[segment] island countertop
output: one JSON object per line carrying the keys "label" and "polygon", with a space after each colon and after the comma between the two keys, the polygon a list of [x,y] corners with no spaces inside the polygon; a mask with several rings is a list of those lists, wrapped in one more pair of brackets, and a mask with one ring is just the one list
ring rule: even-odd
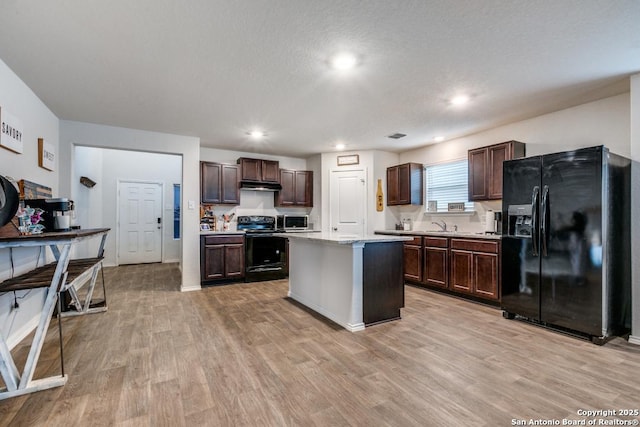
{"label": "island countertop", "polygon": [[335,232],[316,232],[298,233],[277,233],[276,235],[289,238],[290,239],[300,239],[339,244],[370,243],[397,242],[412,240],[410,236],[392,235],[368,234],[361,235]]}

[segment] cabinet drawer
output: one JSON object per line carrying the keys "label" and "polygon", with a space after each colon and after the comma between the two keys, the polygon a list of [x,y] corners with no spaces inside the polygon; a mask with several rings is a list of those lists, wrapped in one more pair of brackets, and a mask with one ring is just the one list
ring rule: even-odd
{"label": "cabinet drawer", "polygon": [[411,237],[414,239],[410,241],[404,241],[405,246],[406,245],[409,245],[422,246],[422,237],[420,236],[408,236],[406,237]]}
{"label": "cabinet drawer", "polygon": [[244,243],[244,235],[232,235],[228,236],[216,235],[210,236],[204,236],[204,241],[205,245],[226,244],[240,244]]}
{"label": "cabinet drawer", "polygon": [[454,249],[468,250],[469,251],[478,252],[499,253],[499,243],[494,241],[475,240],[467,239],[451,239],[451,248]]}
{"label": "cabinet drawer", "polygon": [[424,240],[424,246],[427,247],[437,247],[444,248],[448,247],[448,238],[429,237],[425,237]]}

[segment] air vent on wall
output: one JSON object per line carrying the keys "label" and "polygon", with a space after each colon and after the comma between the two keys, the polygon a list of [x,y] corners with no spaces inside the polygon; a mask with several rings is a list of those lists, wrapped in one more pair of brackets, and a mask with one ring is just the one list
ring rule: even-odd
{"label": "air vent on wall", "polygon": [[402,138],[406,136],[406,134],[398,133],[393,133],[395,134],[388,135],[388,138],[394,139],[398,139]]}

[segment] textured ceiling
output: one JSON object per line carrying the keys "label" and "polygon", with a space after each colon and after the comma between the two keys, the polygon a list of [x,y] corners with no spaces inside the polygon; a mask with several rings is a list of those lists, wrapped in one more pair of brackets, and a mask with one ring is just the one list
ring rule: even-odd
{"label": "textured ceiling", "polygon": [[[381,149],[400,151],[431,143],[437,134],[448,139],[627,91],[629,75],[640,71],[640,1],[632,0],[440,0],[382,0],[360,1],[314,0],[109,0],[2,0],[0,19],[0,57],[32,89],[59,118],[200,137],[204,146],[304,157],[314,153],[331,151],[339,140],[350,149]],[[327,66],[331,55],[344,50],[355,52],[360,66],[348,73],[339,73]],[[447,99],[460,92],[468,92],[473,100],[461,109],[450,106]],[[258,126],[269,134],[264,142],[253,142],[245,133]],[[385,138],[396,131],[409,135],[399,141]]]}

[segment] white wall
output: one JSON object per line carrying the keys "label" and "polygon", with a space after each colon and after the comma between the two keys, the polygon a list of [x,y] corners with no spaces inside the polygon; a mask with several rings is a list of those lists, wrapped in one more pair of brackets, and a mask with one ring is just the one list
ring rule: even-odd
{"label": "white wall", "polygon": [[630,148],[632,163],[632,201],[631,199],[632,219],[636,219],[631,224],[632,254],[632,300],[634,303],[632,307],[632,334],[629,341],[634,343],[640,345],[640,225],[637,221],[637,217],[640,213],[640,73],[631,77],[631,89],[630,112],[631,127]]}
{"label": "white wall", "polygon": [[[60,121],[60,186],[63,191],[71,192],[75,167],[73,154],[74,146],[85,146],[177,155],[182,157],[182,233],[181,261],[182,277],[181,290],[189,290],[200,289],[199,242],[199,142],[198,138],[152,132],[70,121]],[[108,240],[114,240],[113,229]]]}
{"label": "white wall", "polygon": [[[529,156],[599,145],[606,145],[612,152],[628,157],[630,156],[630,94],[626,93],[526,120],[499,127],[465,137],[400,153],[400,163],[418,162],[426,165],[467,158],[467,150],[510,140],[516,140],[526,143],[526,154]],[[472,215],[444,215],[424,214],[425,207],[402,207],[392,208],[399,216],[412,218],[414,222],[414,229],[425,230],[437,229],[430,222],[444,220],[450,225],[457,225],[461,231],[480,232],[484,231],[485,214],[486,210],[501,210],[501,201],[476,202],[476,213]]]}
{"label": "white wall", "polygon": [[[46,106],[4,62],[0,59],[0,114],[10,113],[22,121],[23,127],[23,154],[17,154],[0,147],[0,175],[12,177],[16,180],[25,179],[51,187],[55,196],[66,196],[60,193],[58,184],[60,167],[58,143],[59,123],[58,119]],[[14,293],[0,295],[0,331],[11,349],[37,326],[38,315],[44,301],[45,289],[31,291],[17,292],[16,296],[20,298],[18,311],[13,309]],[[12,276],[11,265],[11,254],[14,266],[13,275],[18,275],[35,268],[37,262],[43,265],[44,259],[38,261],[39,249],[0,249],[0,282]],[[38,167],[38,138],[42,138],[54,146],[58,154],[53,172]]]}
{"label": "white wall", "polygon": [[[230,224],[230,230],[235,229],[237,225],[236,218],[240,215],[267,215],[274,216],[280,214],[293,214],[304,215],[310,213],[311,208],[301,207],[276,207],[274,204],[274,193],[266,191],[241,190],[240,195],[240,205],[236,206],[216,205],[213,209],[215,215],[230,214],[234,213],[236,215]],[[236,164],[238,158],[245,157],[279,161],[279,167],[283,169],[304,170],[308,170],[306,159],[280,156],[267,155],[237,151],[208,148],[202,147],[200,150],[200,160],[221,163]],[[314,182],[317,179],[314,173]]]}
{"label": "white wall", "polygon": [[[173,184],[181,184],[182,170],[182,160],[180,156],[174,155],[75,146],[74,172],[72,183],[76,213],[76,222],[84,228],[107,227],[113,230],[105,246],[105,264],[110,266],[117,265],[116,231],[117,227],[117,196],[118,182],[125,180],[158,182],[164,185],[162,220],[163,225],[162,248],[162,262],[178,262],[180,258],[180,240],[173,240]],[[86,176],[98,183],[92,188],[87,188],[79,183],[80,176]]]}
{"label": "white wall", "polygon": [[582,105],[499,127],[457,139],[438,144],[434,144],[401,153],[400,157],[401,163],[413,161],[429,164],[467,157],[467,150],[510,140],[526,142],[528,156],[599,145],[605,145],[613,152],[630,158],[630,94],[626,93]]}
{"label": "white wall", "polygon": [[[376,230],[390,228],[393,223],[393,212],[387,208],[385,203],[385,209],[381,212],[376,212],[376,200],[377,180],[382,179],[386,202],[386,168],[393,165],[398,164],[398,155],[394,153],[372,150],[360,151],[340,152],[322,153],[321,158],[321,203],[322,230],[328,233],[330,226],[330,179],[331,171],[360,169],[365,171],[366,175],[366,233],[372,233]],[[356,165],[337,166],[337,156],[353,155],[357,153],[360,162]]]}

